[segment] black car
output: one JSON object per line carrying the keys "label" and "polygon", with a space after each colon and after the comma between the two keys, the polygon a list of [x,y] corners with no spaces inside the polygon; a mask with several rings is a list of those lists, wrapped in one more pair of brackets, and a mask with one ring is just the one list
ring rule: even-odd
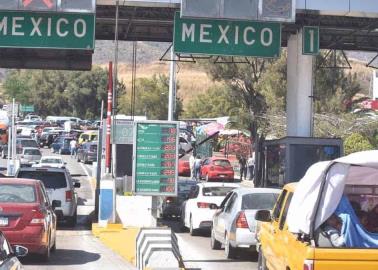
{"label": "black car", "polygon": [[165,219],[172,217],[176,217],[176,218],[180,217],[181,213],[181,206],[184,201],[187,200],[189,194],[192,189],[192,187],[195,187],[197,183],[195,180],[188,180],[180,179],[178,182],[178,196],[176,197],[167,197],[163,200],[162,207],[162,217]]}
{"label": "black car", "polygon": [[80,162],[88,163],[91,162],[96,162],[97,160],[97,147],[98,143],[96,142],[88,142],[79,146],[79,147],[77,151],[77,160]]}
{"label": "black car", "polygon": [[1,231],[0,232],[0,269],[4,270],[19,269],[23,269],[21,264],[17,257],[23,257],[27,255],[28,251],[28,249],[24,247],[20,246],[15,246],[11,247],[9,243]]}

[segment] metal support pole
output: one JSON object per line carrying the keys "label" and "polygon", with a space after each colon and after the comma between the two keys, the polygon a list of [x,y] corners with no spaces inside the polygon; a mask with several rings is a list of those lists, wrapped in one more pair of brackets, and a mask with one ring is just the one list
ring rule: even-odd
{"label": "metal support pole", "polygon": [[105,156],[106,161],[105,165],[106,169],[106,173],[110,173],[111,161],[111,124],[112,100],[113,82],[112,78],[113,76],[112,72],[113,68],[112,66],[112,62],[109,62],[109,66],[108,77],[109,75],[108,82],[108,95],[107,114],[107,118],[106,147],[106,158]]}
{"label": "metal support pole", "polygon": [[168,116],[168,121],[173,121],[174,119],[175,95],[176,97],[176,64],[174,60],[176,59],[176,57],[174,52],[173,45],[171,48],[171,52],[170,73],[169,87]]}
{"label": "metal support pole", "polygon": [[117,91],[118,69],[118,63],[119,41],[119,8],[119,1],[117,0],[116,3],[116,10],[115,31],[115,47],[114,62],[113,83],[113,108],[112,113],[113,117],[112,124],[113,129],[112,140],[112,174],[115,178],[116,176],[116,146],[118,146],[114,143],[115,139],[114,137],[116,133],[116,128],[117,128],[115,124],[117,112]]}
{"label": "metal support pole", "polygon": [[103,129],[103,117],[104,105],[104,101],[102,101],[101,104],[101,113],[100,120],[101,118],[100,126],[98,132],[98,140],[97,159],[96,182],[95,199],[95,220],[98,220],[99,206],[100,183],[101,177],[101,171],[102,151]]}

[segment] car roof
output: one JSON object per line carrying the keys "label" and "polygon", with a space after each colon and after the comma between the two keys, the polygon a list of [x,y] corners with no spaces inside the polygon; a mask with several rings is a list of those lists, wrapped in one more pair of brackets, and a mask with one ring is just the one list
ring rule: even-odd
{"label": "car roof", "polygon": [[214,156],[216,157],[212,156],[214,157],[208,158],[212,160],[212,161],[217,160],[221,160],[230,161],[226,158],[222,157],[218,157]]}
{"label": "car roof", "polygon": [[40,159],[53,159],[51,158],[63,160],[62,157],[58,156],[44,156]]}
{"label": "car roof", "polygon": [[49,167],[22,167],[18,170],[21,171],[40,171],[57,172],[66,172],[66,170],[65,168]]}
{"label": "car roof", "polygon": [[234,192],[236,192],[241,195],[251,194],[256,193],[274,193],[279,194],[281,191],[281,189],[267,188],[253,188],[245,187],[241,187],[234,190]]}
{"label": "car roof", "polygon": [[19,178],[0,178],[0,184],[13,184],[30,185],[34,185],[39,182],[40,182],[39,180]]}
{"label": "car roof", "polygon": [[221,187],[219,186],[226,187],[232,187],[237,188],[241,186],[237,183],[231,183],[215,182],[207,182],[205,183],[198,183],[197,185],[204,187]]}
{"label": "car roof", "polygon": [[35,147],[24,147],[23,150],[41,150],[39,148]]}
{"label": "car roof", "polygon": [[285,189],[289,191],[289,192],[293,192],[295,191],[298,184],[299,183],[292,183],[285,185],[284,188]]}

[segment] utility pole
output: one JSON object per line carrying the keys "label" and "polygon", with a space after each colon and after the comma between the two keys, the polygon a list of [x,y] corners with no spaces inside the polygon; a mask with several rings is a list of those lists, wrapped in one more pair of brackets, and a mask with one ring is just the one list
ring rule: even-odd
{"label": "utility pole", "polygon": [[100,126],[98,132],[98,139],[97,160],[96,180],[95,201],[95,220],[99,219],[98,218],[99,208],[100,183],[101,179],[101,175],[102,155],[102,150],[103,130],[103,117],[104,105],[104,101],[101,102],[101,107]]}
{"label": "utility pole", "polygon": [[112,112],[112,100],[113,82],[112,77],[113,79],[113,71],[112,62],[109,62],[108,81],[108,92],[107,113],[107,117],[106,138],[106,158],[105,156],[106,164],[105,162],[106,173],[110,173],[111,163],[111,136]]}

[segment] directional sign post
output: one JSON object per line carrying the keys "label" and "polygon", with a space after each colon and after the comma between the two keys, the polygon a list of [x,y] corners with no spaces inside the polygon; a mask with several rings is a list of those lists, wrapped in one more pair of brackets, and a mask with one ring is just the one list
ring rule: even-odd
{"label": "directional sign post", "polygon": [[133,174],[133,191],[137,194],[141,195],[160,196],[177,196],[178,155],[179,123],[175,122],[144,121],[135,123],[134,134],[134,151]]}
{"label": "directional sign post", "polygon": [[46,12],[5,11],[0,11],[0,47],[11,48],[38,48],[61,49],[93,50],[95,41],[95,15],[87,13],[68,13]]}
{"label": "directional sign post", "polygon": [[180,53],[218,55],[241,56],[279,58],[281,45],[281,27],[280,23],[262,22],[235,21],[221,20],[195,19],[186,19],[180,18],[178,11],[175,16],[174,31],[174,53]]}
{"label": "directional sign post", "polygon": [[20,111],[23,112],[34,112],[34,105],[21,105],[20,107]]}
{"label": "directional sign post", "polygon": [[320,51],[319,36],[319,27],[305,26],[303,28],[302,37],[303,35],[302,51],[304,55],[318,55]]}

